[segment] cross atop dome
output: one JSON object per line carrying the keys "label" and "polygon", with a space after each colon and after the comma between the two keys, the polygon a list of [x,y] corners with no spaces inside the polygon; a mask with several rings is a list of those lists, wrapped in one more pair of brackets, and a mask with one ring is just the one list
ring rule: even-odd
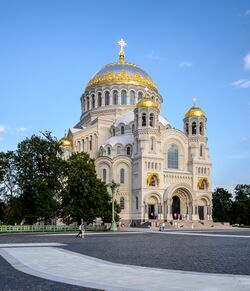
{"label": "cross atop dome", "polygon": [[120,47],[119,58],[120,63],[124,63],[125,54],[124,51],[124,47],[127,45],[125,41],[121,38],[117,43]]}

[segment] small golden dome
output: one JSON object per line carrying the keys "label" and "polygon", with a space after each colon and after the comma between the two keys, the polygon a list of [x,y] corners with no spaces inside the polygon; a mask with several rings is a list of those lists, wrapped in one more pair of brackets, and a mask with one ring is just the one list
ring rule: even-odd
{"label": "small golden dome", "polygon": [[140,108],[144,107],[151,108],[158,108],[158,104],[151,99],[148,93],[146,93],[145,97],[144,97],[136,104],[136,108]]}
{"label": "small golden dome", "polygon": [[71,140],[67,138],[66,131],[64,137],[59,140],[59,145],[63,146],[64,147],[72,147],[73,145],[72,141]]}
{"label": "small golden dome", "polygon": [[205,117],[205,114],[201,108],[197,107],[196,102],[196,98],[194,98],[194,105],[186,112],[185,117],[185,118],[196,117]]}

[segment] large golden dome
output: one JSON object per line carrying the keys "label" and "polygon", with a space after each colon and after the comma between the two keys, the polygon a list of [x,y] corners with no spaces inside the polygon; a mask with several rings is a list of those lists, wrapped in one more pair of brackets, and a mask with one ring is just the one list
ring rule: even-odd
{"label": "large golden dome", "polygon": [[194,105],[186,112],[185,117],[185,118],[196,117],[205,117],[205,114],[202,109],[197,106],[196,103],[196,98],[194,98]]}
{"label": "large golden dome", "polygon": [[[86,87],[86,91],[93,87],[100,85],[113,84],[127,84],[140,85],[144,87],[147,87],[158,92],[158,90],[155,84],[149,75],[137,65],[130,63],[124,61],[125,55],[123,49],[124,46],[126,45],[122,39],[118,44],[122,47],[119,54],[119,62],[113,62],[115,63],[108,64],[101,68],[88,83]],[[121,46],[121,41],[123,42]]]}

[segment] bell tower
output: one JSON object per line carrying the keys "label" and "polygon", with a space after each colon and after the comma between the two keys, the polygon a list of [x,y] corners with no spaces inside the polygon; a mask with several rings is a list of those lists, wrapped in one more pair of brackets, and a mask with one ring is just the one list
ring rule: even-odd
{"label": "bell tower", "polygon": [[[189,171],[193,173],[193,188],[199,197],[200,196],[206,197],[206,195],[211,196],[212,187],[211,184],[211,161],[210,161],[208,145],[207,140],[206,127],[207,119],[202,109],[197,106],[196,102],[196,98],[194,98],[194,103],[192,107],[187,111],[183,120],[184,126],[184,131],[188,139],[188,165]],[[199,210],[201,207],[198,200],[194,204],[193,214],[196,219],[199,219]],[[209,217],[211,217],[211,205],[207,205],[206,211]]]}

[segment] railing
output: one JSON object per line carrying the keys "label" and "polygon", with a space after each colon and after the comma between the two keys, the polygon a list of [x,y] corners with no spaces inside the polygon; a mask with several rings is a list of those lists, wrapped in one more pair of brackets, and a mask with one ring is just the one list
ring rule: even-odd
{"label": "railing", "polygon": [[[1,225],[0,228],[0,232],[8,233],[13,232],[61,232],[74,231],[78,231],[78,226],[74,226],[70,225],[71,226],[65,225],[58,226],[54,225],[18,225],[14,226],[10,225]],[[106,226],[94,226],[90,225],[86,227],[87,232],[88,231],[107,231],[107,230]]]}

